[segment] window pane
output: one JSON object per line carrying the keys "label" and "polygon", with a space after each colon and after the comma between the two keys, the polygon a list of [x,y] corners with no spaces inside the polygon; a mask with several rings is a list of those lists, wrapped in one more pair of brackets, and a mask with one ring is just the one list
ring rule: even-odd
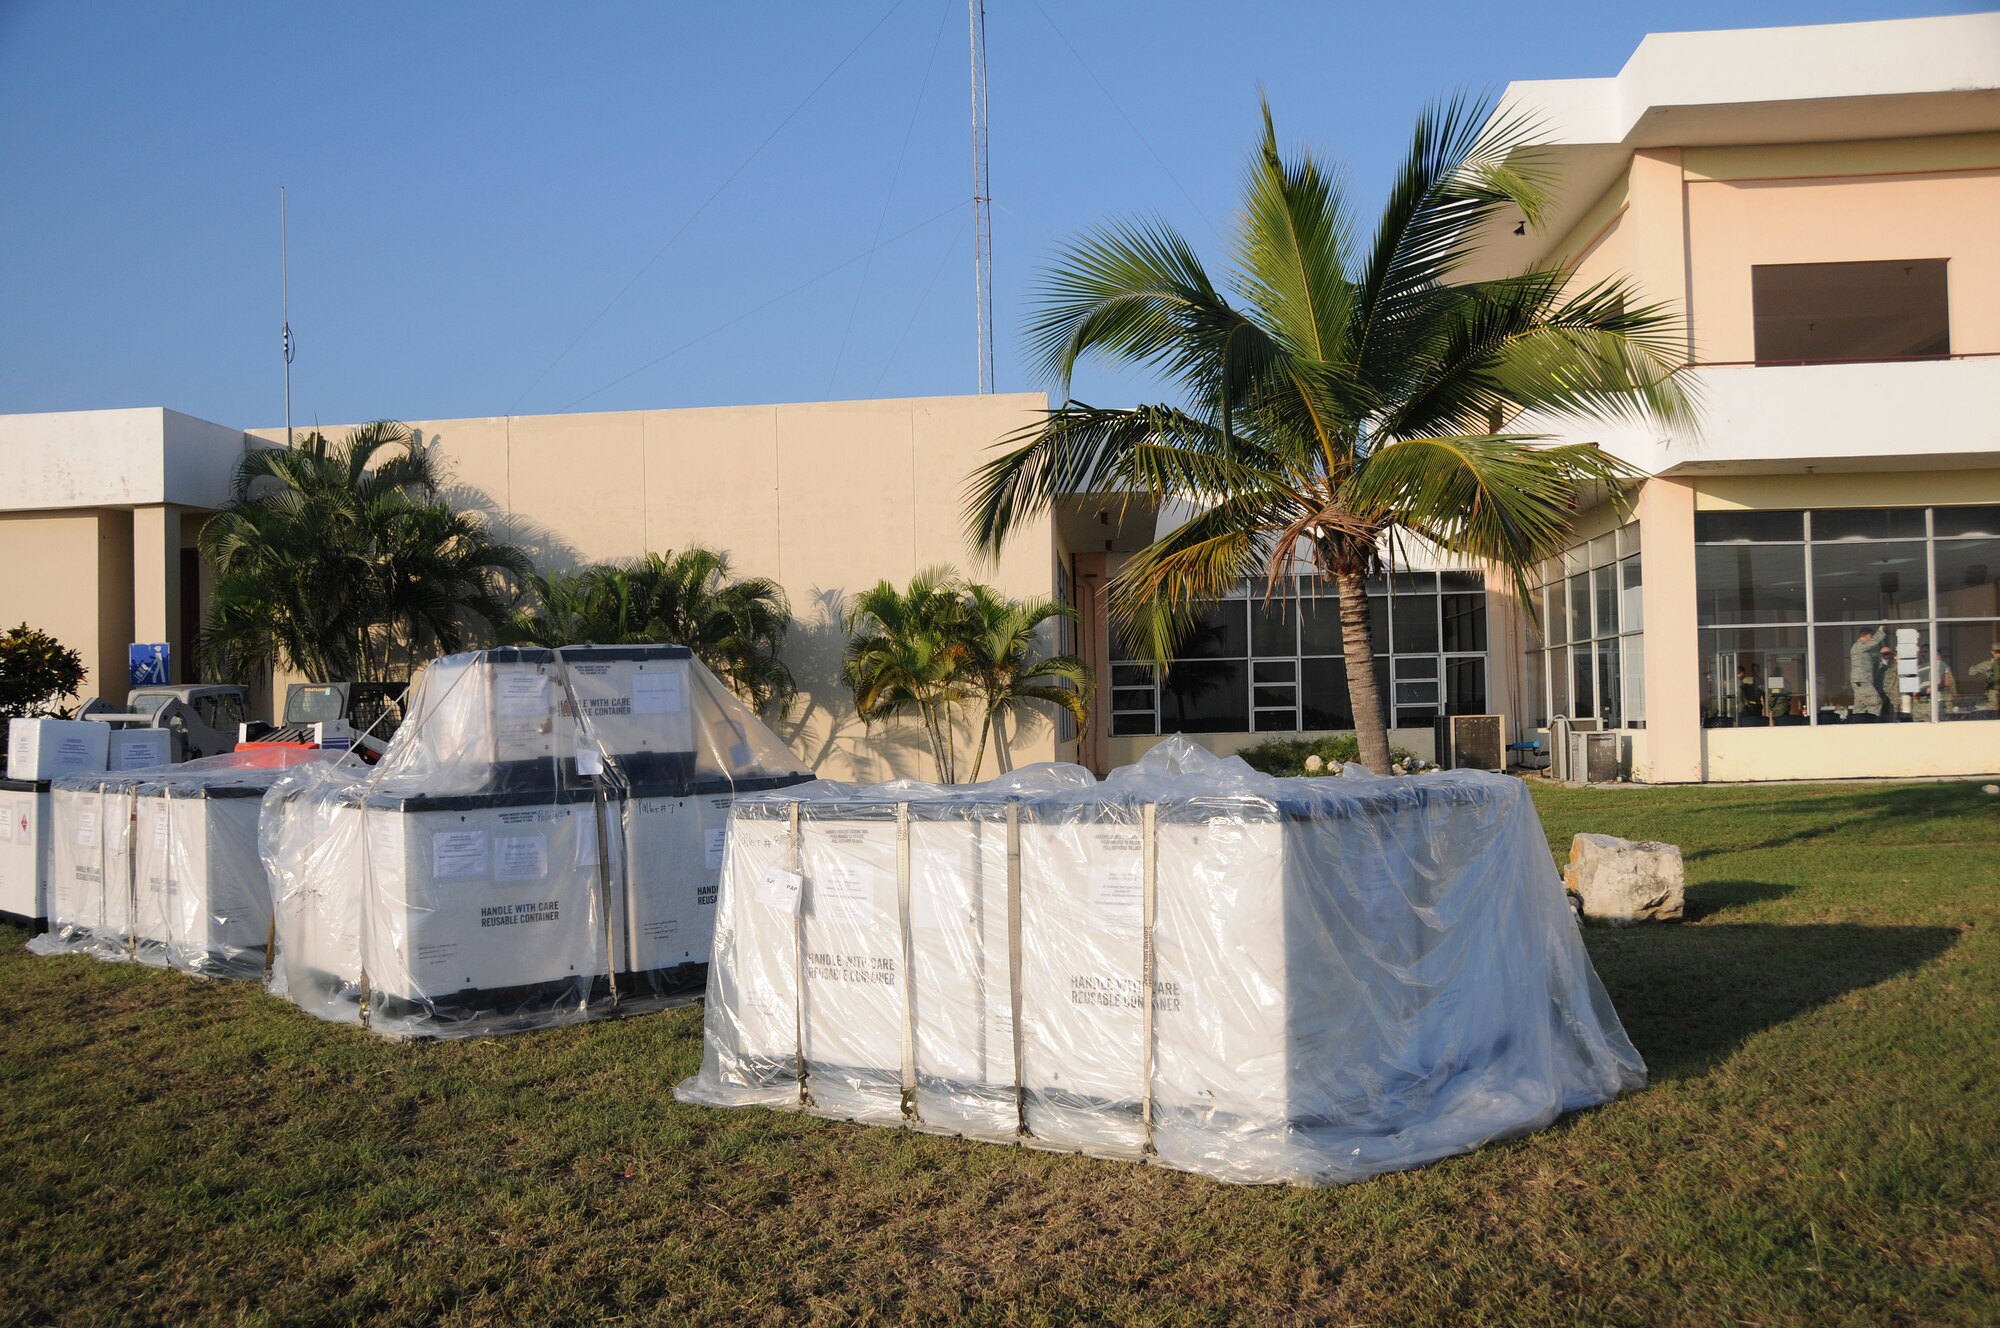
{"label": "window pane", "polygon": [[1416,593],[1429,593],[1435,591],[1437,584],[1437,575],[1432,572],[1418,572],[1398,571],[1393,578],[1393,593],[1399,594]]}
{"label": "window pane", "polygon": [[1939,654],[1950,676],[1941,698],[1941,718],[1948,720],[1989,720],[2000,718],[2000,621],[1944,624],[1938,628]]}
{"label": "window pane", "polygon": [[1814,620],[1820,622],[1880,623],[1884,621],[1928,617],[1929,611],[1926,545],[1923,541],[1882,541],[1813,546]]}
{"label": "window pane", "polygon": [[1300,653],[1304,655],[1338,655],[1342,653],[1341,632],[1337,598],[1330,596],[1300,601]]}
{"label": "window pane", "polygon": [[1900,710],[1895,625],[1879,631],[1872,625],[1813,629],[1811,643],[1818,660],[1814,669],[1814,705],[1820,724],[1845,724],[1896,716]]}
{"label": "window pane", "polygon": [[1278,731],[1296,731],[1298,726],[1296,713],[1293,709],[1259,711],[1254,716],[1253,731],[1261,732]]}
{"label": "window pane", "polygon": [[1398,652],[1435,652],[1439,647],[1438,596],[1428,594],[1397,594],[1393,608],[1393,651]]}
{"label": "window pane", "polygon": [[1698,647],[1702,664],[1702,718],[1704,726],[1767,726],[1773,715],[1804,716],[1806,708],[1807,633],[1804,628],[1709,629],[1698,633]]}
{"label": "window pane", "polygon": [[1161,723],[1165,731],[1194,733],[1241,732],[1249,730],[1248,681],[1247,662],[1241,660],[1192,662],[1176,660],[1161,688]]}
{"label": "window pane", "polygon": [[1296,654],[1300,606],[1298,601],[1274,595],[1268,602],[1261,599],[1261,589],[1257,597],[1249,602],[1252,653],[1259,656],[1291,657]]}
{"label": "window pane", "polygon": [[1696,546],[1697,624],[1722,625],[1757,622],[1776,623],[1803,623],[1806,619],[1804,546],[1762,546],[1758,545]]}
{"label": "window pane", "polygon": [[1300,692],[1302,727],[1309,730],[1348,729],[1354,727],[1347,691],[1344,661],[1338,657],[1302,660]]}
{"label": "window pane", "polygon": [[1642,727],[1645,720],[1645,692],[1642,636],[1629,635],[1620,639],[1621,663],[1620,667],[1621,689],[1621,701],[1624,727]]}
{"label": "window pane", "polygon": [[1635,554],[1619,563],[1620,588],[1619,593],[1621,630],[1628,633],[1643,629],[1642,557]]}
{"label": "window pane", "polygon": [[1615,534],[1606,534],[1590,541],[1588,547],[1588,565],[1593,568],[1602,567],[1612,563],[1616,559]]}
{"label": "window pane", "polygon": [[1486,596],[1482,593],[1446,593],[1441,600],[1442,632],[1442,648],[1449,652],[1485,651],[1486,647]]}
{"label": "window pane", "polygon": [[1440,576],[1441,589],[1447,594],[1459,594],[1484,593],[1484,576],[1477,572],[1442,572]]}
{"label": "window pane", "polygon": [[1572,715],[1570,690],[1571,682],[1565,648],[1557,648],[1547,652],[1550,691],[1547,710],[1542,722],[1545,726],[1550,715]]}
{"label": "window pane", "polygon": [[1641,545],[1641,527],[1636,521],[1620,528],[1618,532],[1618,552],[1622,557],[1639,553]]}
{"label": "window pane", "polygon": [[1114,689],[1111,698],[1111,706],[1114,713],[1145,711],[1149,713],[1154,709],[1155,694],[1151,686],[1143,689]]}
{"label": "window pane", "polygon": [[1246,654],[1247,638],[1247,602],[1242,600],[1226,600],[1201,606],[1198,617],[1175,653],[1177,659],[1241,658]]}
{"label": "window pane", "polygon": [[1619,643],[1614,637],[1598,640],[1595,647],[1598,686],[1597,693],[1597,715],[1602,726],[1607,729],[1621,727],[1622,713],[1620,707],[1620,654]]}
{"label": "window pane", "polygon": [[1982,506],[1978,507],[1938,507],[1933,511],[1933,530],[1938,537],[1975,536],[1989,536],[2000,537],[2000,506]]}
{"label": "window pane", "polygon": [[1293,684],[1286,684],[1254,686],[1252,701],[1254,707],[1292,707],[1296,700],[1296,690]]}
{"label": "window pane", "polygon": [[1525,699],[1526,717],[1530,726],[1537,728],[1547,726],[1549,711],[1547,700],[1547,651],[1538,651],[1529,652],[1527,676],[1528,693]]}
{"label": "window pane", "polygon": [[1393,727],[1422,729],[1430,727],[1436,717],[1437,711],[1435,706],[1428,707],[1402,708],[1395,709]]}
{"label": "window pane", "polygon": [[1568,648],[1571,685],[1572,718],[1587,717],[1595,714],[1593,675],[1592,648],[1590,644],[1585,643]]}
{"label": "window pane", "polygon": [[1980,539],[1941,539],[1935,542],[1937,616],[1941,618],[2000,617],[2000,538]]}
{"label": "window pane", "polygon": [[1150,665],[1114,664],[1111,669],[1113,687],[1151,686],[1153,679],[1153,671]]}
{"label": "window pane", "polygon": [[1142,714],[1113,714],[1109,731],[1115,736],[1151,735],[1156,732],[1153,715],[1149,712]]}
{"label": "window pane", "polygon": [[1811,538],[1814,543],[1865,540],[1922,539],[1926,534],[1924,512],[1920,507],[1894,509],[1837,509],[1813,510],[1811,518]]}
{"label": "window pane", "polygon": [[1568,615],[1566,593],[1567,581],[1557,580],[1549,583],[1542,609],[1543,627],[1550,645],[1560,645],[1567,641]]}
{"label": "window pane", "polygon": [[1252,675],[1253,681],[1258,683],[1293,682],[1296,678],[1297,662],[1290,660],[1267,660],[1253,662]]}
{"label": "window pane", "polygon": [[1883,261],[1754,265],[1751,272],[1755,355],[1759,364],[1939,357],[1950,354],[1946,261],[1937,257]]}
{"label": "window pane", "polygon": [[[1455,658],[1445,661],[1445,684],[1444,699],[1446,714],[1487,714],[1485,660],[1478,658]],[[1531,669],[1531,676],[1540,671]]]}
{"label": "window pane", "polygon": [[1376,651],[1384,650],[1390,643],[1389,617],[1388,602],[1385,596],[1378,594],[1369,594],[1371,643]]}
{"label": "window pane", "polygon": [[1569,578],[1568,586],[1569,616],[1568,639],[1572,642],[1585,641],[1591,638],[1590,611],[1591,604],[1588,573],[1580,573]]}
{"label": "window pane", "polygon": [[1437,679],[1398,680],[1395,685],[1395,701],[1398,706],[1425,703],[1436,703],[1439,699],[1439,684]]}
{"label": "window pane", "polygon": [[1600,637],[1616,636],[1619,632],[1618,603],[1618,568],[1614,565],[1599,568],[1591,573],[1594,589],[1594,616],[1596,635]]}
{"label": "window pane", "polygon": [[1799,511],[1758,511],[1754,512],[1697,512],[1695,516],[1695,543],[1747,543],[1794,542],[1803,540],[1803,513]]}

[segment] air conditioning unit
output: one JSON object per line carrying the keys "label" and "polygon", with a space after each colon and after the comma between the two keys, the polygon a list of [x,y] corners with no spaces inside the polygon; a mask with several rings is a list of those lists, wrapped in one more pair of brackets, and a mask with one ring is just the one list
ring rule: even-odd
{"label": "air conditioning unit", "polygon": [[1506,750],[1503,717],[1497,714],[1441,716],[1434,721],[1435,761],[1442,769],[1472,769],[1499,772],[1504,771]]}
{"label": "air conditioning unit", "polygon": [[1572,746],[1567,777],[1573,782],[1588,784],[1614,783],[1619,779],[1621,738],[1616,732],[1578,731],[1572,735]]}

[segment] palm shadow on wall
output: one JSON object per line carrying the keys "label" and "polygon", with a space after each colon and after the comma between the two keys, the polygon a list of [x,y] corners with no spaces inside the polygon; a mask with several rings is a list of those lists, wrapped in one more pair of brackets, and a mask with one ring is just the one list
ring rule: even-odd
{"label": "palm shadow on wall", "polygon": [[841,672],[848,640],[843,618],[844,590],[814,587],[809,609],[795,604],[783,651],[801,692],[786,715],[767,717],[771,728],[816,772],[838,752],[858,746],[865,737],[873,751],[891,767],[892,777],[929,780],[935,777],[928,745],[917,725],[899,720],[879,721],[871,726],[860,718]]}

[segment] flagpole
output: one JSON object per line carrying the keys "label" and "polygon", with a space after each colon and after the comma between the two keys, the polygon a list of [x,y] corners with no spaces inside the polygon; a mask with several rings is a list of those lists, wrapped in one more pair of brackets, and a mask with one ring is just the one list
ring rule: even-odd
{"label": "flagpole", "polygon": [[281,340],[285,372],[285,418],[288,449],[292,444],[290,372],[294,351],[288,315],[288,255],[287,246],[285,189],[281,185],[281,301],[283,322]]}

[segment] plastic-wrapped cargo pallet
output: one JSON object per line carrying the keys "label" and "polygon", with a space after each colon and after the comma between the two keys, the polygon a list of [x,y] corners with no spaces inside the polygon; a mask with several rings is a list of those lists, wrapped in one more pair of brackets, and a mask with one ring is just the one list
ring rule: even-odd
{"label": "plastic-wrapped cargo pallet", "polygon": [[270,892],[257,846],[262,795],[286,768],[338,759],[339,753],[264,747],[121,774],[66,776],[54,784],[51,837],[55,905],[50,933],[30,946],[42,953],[83,952],[114,959],[131,958],[203,975],[254,978],[262,975],[270,930]]}
{"label": "plastic-wrapped cargo pallet", "polygon": [[47,780],[0,779],[0,921],[24,926],[34,933],[46,929],[49,915],[47,865],[50,788]]}
{"label": "plastic-wrapped cargo pallet", "polygon": [[1233,1182],[1332,1184],[1408,1167],[1530,1130],[1643,1085],[1645,1072],[1585,954],[1530,800],[1518,779],[1471,771],[1402,778],[1275,779],[1174,738],[1099,784],[1075,766],[1041,766],[974,788],[813,786],[738,801],[711,969],[703,1068],[675,1090],[682,1100],[722,1106],[762,1105],[1163,1164]]}
{"label": "plastic-wrapped cargo pallet", "polygon": [[413,689],[408,716],[376,768],[299,771],[276,786],[266,800],[262,852],[275,889],[278,943],[271,988],[324,1019],[359,1020],[390,1036],[442,1036],[512,1031],[694,997],[704,984],[729,803],[740,792],[779,788],[810,779],[783,743],[682,646],[638,645],[492,650],[447,657],[429,666]]}

